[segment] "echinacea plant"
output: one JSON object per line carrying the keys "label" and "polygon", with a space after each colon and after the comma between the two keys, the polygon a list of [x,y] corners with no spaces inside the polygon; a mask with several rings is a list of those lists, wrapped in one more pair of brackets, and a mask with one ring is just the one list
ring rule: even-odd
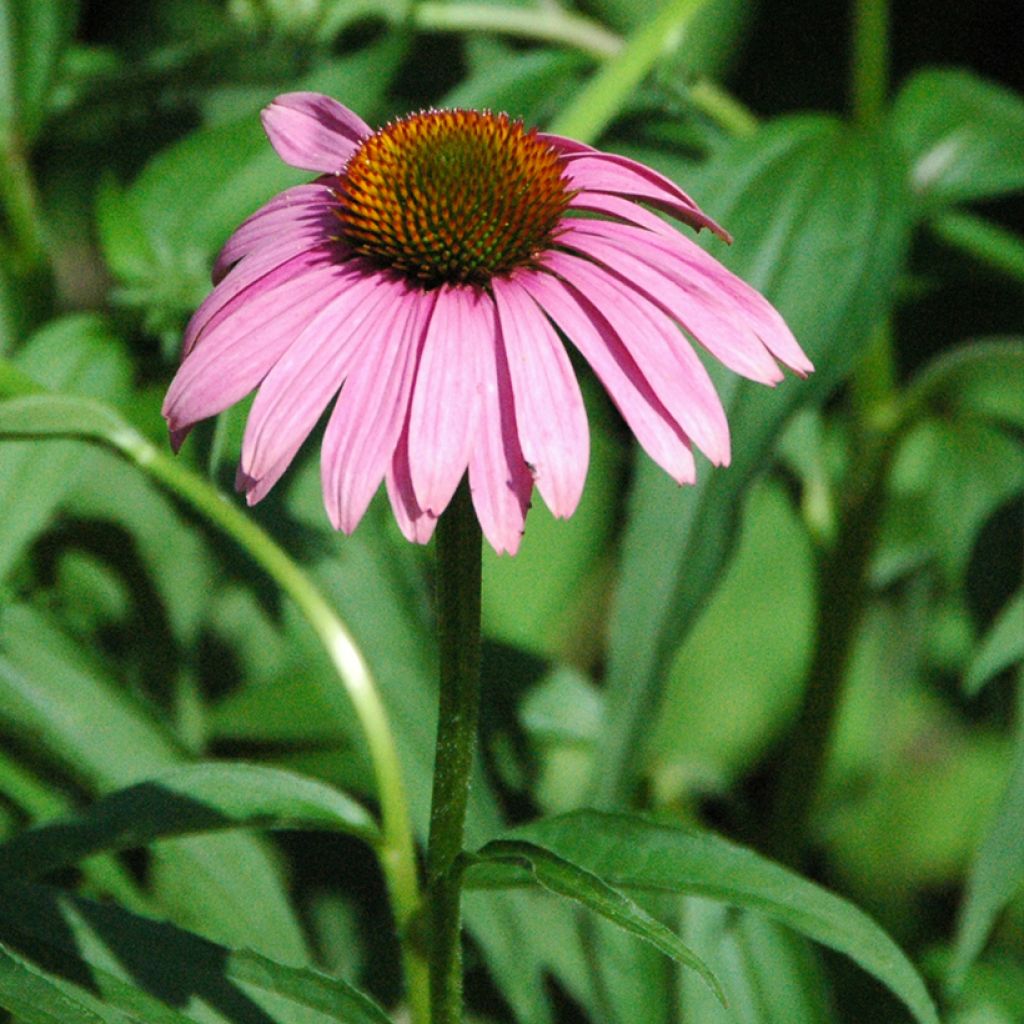
{"label": "echinacea plant", "polygon": [[[581,393],[562,336],[588,361],[644,450],[680,484],[695,481],[694,445],[718,466],[730,462],[729,425],[713,385],[689,339],[745,378],[773,385],[783,378],[777,360],[803,376],[813,368],[779,314],[762,296],[654,213],[730,238],[680,187],[641,163],[556,135],[540,133],[502,114],[459,109],[422,111],[373,130],[352,111],[323,94],[291,93],[279,97],[263,111],[264,127],[282,160],[321,176],[278,195],[249,218],[226,243],[214,267],[215,288],[187,327],[182,362],[163,409],[177,448],[194,424],[259,389],[247,421],[236,484],[253,504],[277,482],[333,399],[321,452],[324,501],[335,528],[354,531],[382,479],[404,536],[424,544],[438,526],[441,695],[427,871],[426,924],[430,999],[411,993],[412,1005],[436,1024],[461,1022],[460,860],[479,699],[480,531],[499,553],[518,550],[534,485],[556,517],[571,516],[582,494],[589,458],[588,426]],[[410,984],[420,969],[408,954]]]}

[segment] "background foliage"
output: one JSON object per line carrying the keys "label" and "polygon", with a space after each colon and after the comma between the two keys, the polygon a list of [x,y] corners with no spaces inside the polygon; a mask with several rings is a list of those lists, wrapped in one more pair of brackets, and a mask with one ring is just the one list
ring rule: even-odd
{"label": "background foliage", "polygon": [[[1024,32],[1018,5],[856,3],[612,0],[461,3],[339,0],[0,0],[0,1012],[19,1022],[379,1022],[403,1015],[392,917],[374,854],[376,793],[363,737],[326,653],[293,602],[185,491],[202,478],[230,490],[245,410],[233,410],[189,441],[175,476],[158,460],[167,443],[159,411],[186,318],[207,292],[211,259],[232,228],[273,193],[305,176],[280,164],[260,131],[257,111],[279,91],[328,91],[375,123],[425,105],[488,106],[589,138],[658,167],[692,193],[737,239],[708,247],[779,305],[818,371],[772,392],[716,375],[733,430],[734,465],[680,491],[635,450],[604,393],[584,378],[594,449],[583,503],[567,523],[534,506],[520,556],[485,561],[485,737],[468,830],[480,857],[468,876],[469,1008],[477,1021],[814,1024],[934,1018],[921,975],[950,1023],[1024,1022],[1024,675],[1024,205],[1024,76],[1002,44]],[[396,734],[418,835],[426,825],[435,695],[430,553],[405,544],[379,504],[350,539],[332,533],[321,505],[314,444],[301,463],[252,514],[339,610],[377,677]],[[701,957],[723,987],[730,1007],[665,954]]]}

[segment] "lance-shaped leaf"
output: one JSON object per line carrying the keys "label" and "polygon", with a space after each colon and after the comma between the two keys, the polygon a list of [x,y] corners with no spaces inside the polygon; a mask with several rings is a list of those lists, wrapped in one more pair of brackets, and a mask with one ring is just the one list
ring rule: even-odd
{"label": "lance-shaped leaf", "polygon": [[[313,970],[290,967],[251,952],[231,950],[174,927],[133,915],[112,905],[100,905],[36,885],[1,882],[0,887],[0,942],[32,980],[20,979],[22,994],[30,992],[28,984],[55,1001],[62,994],[70,1008],[79,1006],[94,1016],[55,1017],[55,1021],[167,1024],[389,1024],[389,1017],[368,997],[346,983]],[[19,998],[19,990],[5,991],[0,960],[0,1006]]]}
{"label": "lance-shaped leaf", "polygon": [[332,786],[287,771],[256,765],[229,763],[201,763],[156,776],[152,779],[110,794],[71,817],[46,823],[18,834],[0,846],[0,872],[35,878],[97,853],[144,846],[158,839],[239,828],[312,829],[348,832],[373,843],[378,832],[368,811]]}
{"label": "lance-shaped leaf", "polygon": [[714,255],[769,297],[779,308],[817,369],[807,380],[788,379],[773,390],[714,370],[730,424],[733,459],[728,470],[700,466],[697,485],[680,489],[644,456],[638,457],[610,630],[606,720],[591,801],[606,809],[628,803],[652,718],[657,713],[670,660],[720,574],[734,539],[738,509],[751,478],[763,467],[789,415],[798,407],[820,403],[854,364],[871,329],[888,306],[905,249],[907,214],[902,168],[878,138],[850,132],[824,117],[778,121],[716,157],[693,190],[700,202],[736,236],[732,250],[713,242]]}
{"label": "lance-shaped leaf", "polygon": [[[706,896],[731,905],[760,911],[814,940],[844,954],[882,982],[905,1003],[920,1024],[939,1024],[935,1007],[917,971],[895,943],[878,925],[852,904],[758,854],[708,832],[668,826],[632,816],[582,811],[531,823],[505,834],[506,842],[533,844],[595,876],[611,887],[626,892],[654,892]],[[482,863],[467,870],[467,884],[487,887],[517,885],[533,878],[518,868]]]}

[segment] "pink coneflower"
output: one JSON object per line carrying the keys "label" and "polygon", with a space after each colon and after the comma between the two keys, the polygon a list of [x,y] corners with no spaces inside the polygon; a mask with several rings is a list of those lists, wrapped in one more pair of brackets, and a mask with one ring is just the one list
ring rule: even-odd
{"label": "pink coneflower", "polygon": [[245,431],[237,482],[250,504],[262,499],[288,466],[329,403],[337,396],[323,439],[321,466],[325,506],[335,528],[352,532],[383,478],[400,528],[409,539],[425,543],[466,471],[482,531],[498,552],[518,548],[534,484],[555,516],[571,516],[580,498],[589,460],[588,427],[582,398],[560,331],[588,361],[644,450],[680,484],[695,481],[694,445],[716,465],[729,463],[729,426],[714,388],[687,335],[733,371],[770,385],[783,378],[776,359],[803,375],[813,368],[775,309],[764,298],[647,208],[729,238],[680,188],[644,164],[524,127],[506,116],[468,110],[432,110],[411,115],[374,132],[355,113],[322,94],[292,93],[278,97],[262,114],[267,136],[284,162],[322,174],[315,181],[285,190],[246,220],[227,242],[214,267],[215,287],[186,328],[183,361],[163,405],[176,448],[196,421],[215,415],[258,387]]}

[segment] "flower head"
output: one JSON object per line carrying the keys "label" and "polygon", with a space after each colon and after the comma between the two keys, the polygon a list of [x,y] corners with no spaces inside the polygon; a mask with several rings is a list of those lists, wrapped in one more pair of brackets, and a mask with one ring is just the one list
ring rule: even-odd
{"label": "flower head", "polygon": [[321,464],[325,507],[335,527],[351,533],[383,478],[400,528],[409,539],[425,543],[467,469],[473,501],[485,535],[497,551],[516,552],[534,485],[556,517],[572,515],[582,492],[589,456],[588,428],[580,390],[559,332],[573,344],[597,374],[640,444],[679,484],[695,480],[694,445],[716,465],[729,463],[729,426],[714,388],[688,337],[742,376],[771,385],[783,378],[776,359],[802,375],[813,368],[777,312],[765,299],[652,211],[729,238],[681,189],[644,164],[524,127],[505,115],[465,110],[426,110],[374,131],[342,104],[314,93],[279,96],[263,113],[264,126],[281,159],[322,176],[279,194],[242,224],[225,245],[214,268],[215,288],[187,325],[183,359],[163,406],[176,448],[194,424],[258,389],[246,426],[237,483],[251,504],[261,499],[281,476],[329,404],[336,399],[324,433]]}

